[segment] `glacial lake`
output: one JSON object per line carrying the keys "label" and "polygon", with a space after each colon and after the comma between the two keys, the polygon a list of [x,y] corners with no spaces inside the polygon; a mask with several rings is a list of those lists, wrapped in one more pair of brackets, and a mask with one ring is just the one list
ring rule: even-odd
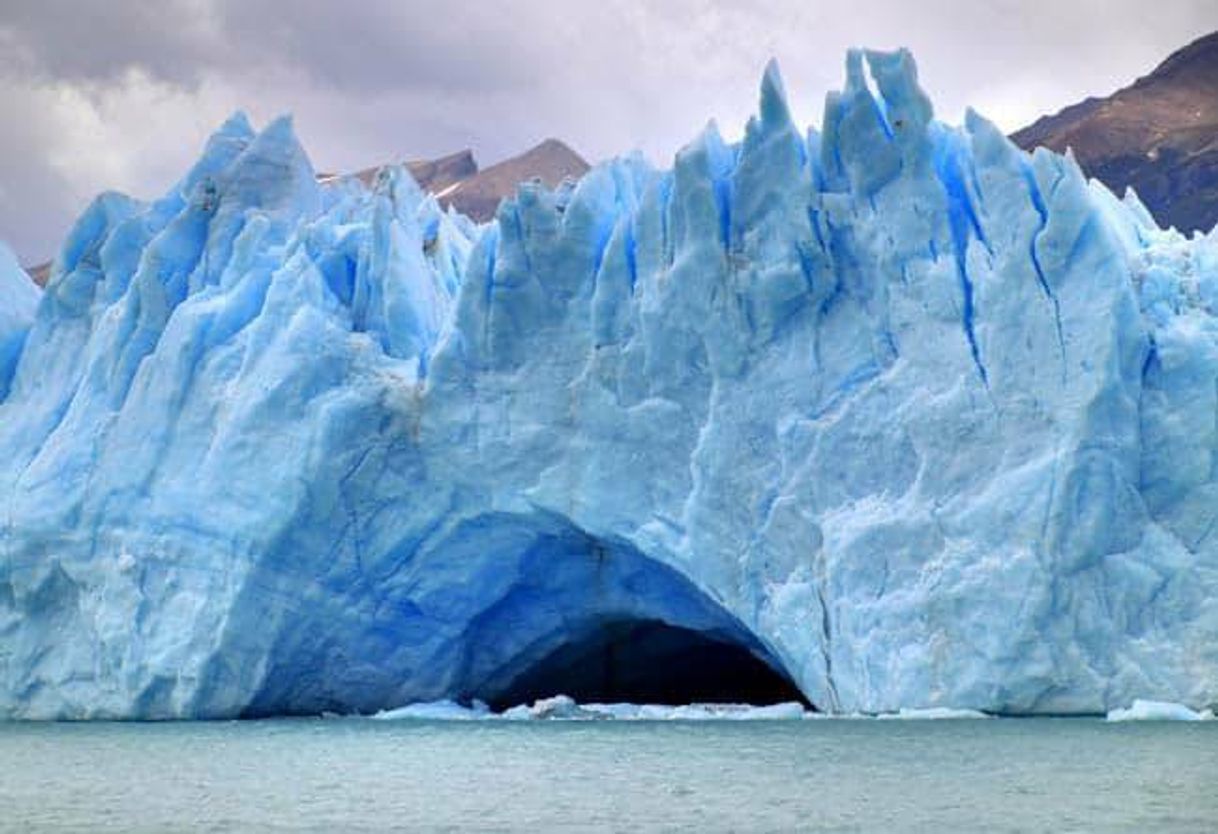
{"label": "glacial lake", "polygon": [[1218,832],[1218,722],[1109,724],[1083,718],[919,721],[829,720],[729,722],[463,722],[299,719],[240,722],[137,724],[0,724],[0,829],[7,831],[463,831],[530,832],[550,831],[1119,832]]}

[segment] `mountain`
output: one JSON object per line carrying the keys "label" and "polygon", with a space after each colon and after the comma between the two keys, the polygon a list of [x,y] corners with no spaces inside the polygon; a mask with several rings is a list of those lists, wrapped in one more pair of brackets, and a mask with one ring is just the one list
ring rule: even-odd
{"label": "mountain", "polygon": [[13,381],[0,407],[0,716],[15,718],[171,718],[362,712],[444,698],[495,705],[573,690],[583,698],[779,698],[792,687],[817,709],[844,714],[939,706],[1011,714],[1099,714],[1141,698],[1209,707],[1218,693],[1218,235],[1192,240],[1154,226],[1143,208],[1086,179],[1074,161],[1043,149],[1029,156],[975,113],[959,128],[935,121],[909,53],[850,52],[844,90],[829,95],[819,132],[793,125],[776,67],[763,76],[760,109],[734,145],[709,126],[662,171],[633,155],[595,167],[573,188],[524,183],[499,212],[508,222],[477,227],[387,171],[373,190],[321,185],[286,119],[257,132],[241,117],[222,126],[178,188],[151,204],[108,193],[93,202],[67,238],[38,312],[19,317],[22,347],[0,370]]}
{"label": "mountain", "polygon": [[[419,160],[402,163],[424,190],[436,196],[443,207],[452,206],[462,213],[479,223],[491,220],[500,202],[514,195],[518,184],[538,179],[549,188],[555,188],[566,179],[577,180],[590,169],[588,163],[567,145],[553,137],[518,155],[480,171],[471,152],[467,150],[435,160]],[[384,166],[377,166],[351,174],[370,186]],[[328,182],[342,178],[332,174],[319,175],[322,182]]]}
{"label": "mountain", "polygon": [[52,266],[52,262],[45,262],[28,268],[27,273],[32,281],[40,287],[44,287],[49,279]]}
{"label": "mountain", "polygon": [[565,179],[577,180],[589,170],[589,164],[565,144],[555,139],[548,139],[519,156],[500,162],[458,182],[434,190],[443,206],[450,205],[477,222],[485,222],[494,217],[495,211],[501,201],[514,195],[517,187],[520,183],[538,179],[549,188],[555,188]]}
{"label": "mountain", "polygon": [[1069,147],[1086,173],[1098,178],[1118,194],[1132,186],[1157,220],[1185,232],[1211,230],[1218,221],[1218,32],[1199,39],[1173,54],[1153,72],[1107,98],[1091,98],[1038,121],[1011,136],[1016,143],[1029,150],[1041,145],[1063,153]]}
{"label": "mountain", "polygon": [[[478,174],[478,167],[471,151],[467,149],[450,155],[431,160],[411,160],[401,163],[410,173],[423,190],[435,193]],[[377,176],[386,166],[375,166],[350,175],[318,174],[318,180],[324,184],[341,179],[345,176],[355,177],[368,187],[375,183]]]}

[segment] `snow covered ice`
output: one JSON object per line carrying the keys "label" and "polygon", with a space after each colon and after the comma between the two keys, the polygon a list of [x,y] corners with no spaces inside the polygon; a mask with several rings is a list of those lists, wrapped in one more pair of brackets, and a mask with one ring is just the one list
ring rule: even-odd
{"label": "snow covered ice", "polygon": [[776,68],[763,77],[760,111],[734,145],[710,126],[660,171],[634,155],[606,163],[556,192],[526,183],[484,228],[442,210],[401,171],[387,171],[371,190],[351,181],[320,185],[287,119],[256,133],[240,115],[222,127],[181,183],[151,204],[107,193],[90,205],[65,242],[35,313],[6,253],[0,264],[0,715],[17,718],[204,717],[383,710],[403,703],[500,698],[547,658],[613,622],[659,622],[739,646],[789,677],[817,710],[840,713],[922,710],[1103,714],[1145,697],[1202,709],[1218,700],[1218,318],[1218,239],[1159,230],[1133,196],[1117,199],[1061,155],[1021,152],[974,112],[957,129],[934,120],[908,53],[849,53],[845,89],[827,98],[822,129],[803,134],[792,124]]}
{"label": "snow covered ice", "polygon": [[1195,711],[1183,705],[1174,703],[1136,699],[1129,708],[1110,710],[1107,715],[1107,721],[1112,722],[1143,721],[1183,721],[1188,722],[1214,719],[1214,713],[1208,709],[1201,712]]}

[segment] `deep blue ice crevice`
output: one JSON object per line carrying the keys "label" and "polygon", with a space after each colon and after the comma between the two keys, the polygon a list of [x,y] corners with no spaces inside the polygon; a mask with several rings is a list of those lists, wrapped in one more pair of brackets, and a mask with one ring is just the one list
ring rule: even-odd
{"label": "deep blue ice crevice", "polygon": [[735,168],[737,159],[735,149],[723,140],[716,125],[711,123],[704,134],[707,171],[711,181],[719,218],[720,235],[725,251],[730,251],[733,245],[732,234],[732,204],[733,196],[732,173]]}
{"label": "deep blue ice crevice", "polygon": [[980,225],[965,182],[962,167],[967,150],[963,139],[956,131],[942,130],[934,157],[936,173],[947,196],[948,221],[962,298],[961,319],[973,361],[984,386],[989,387],[988,373],[983,362],[975,330],[974,286],[968,271],[968,256],[970,237],[975,236],[980,241],[985,242]]}
{"label": "deep blue ice crevice", "polygon": [[1048,212],[1030,164],[1027,160],[1021,160],[1023,163],[1021,167],[1027,186],[1030,200],[1039,219],[1039,224],[1031,239],[1029,246],[1029,257],[1041,288],[1053,307],[1055,326],[1062,367],[1062,381],[1064,385],[1067,381],[1067,358],[1060,302],[1048,281],[1037,250],[1038,242],[1048,223]]}

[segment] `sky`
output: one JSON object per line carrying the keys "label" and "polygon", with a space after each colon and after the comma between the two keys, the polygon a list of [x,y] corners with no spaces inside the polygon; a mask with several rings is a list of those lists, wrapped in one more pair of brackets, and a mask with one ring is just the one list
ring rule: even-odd
{"label": "sky", "polygon": [[554,135],[594,162],[636,149],[664,166],[713,117],[727,136],[737,135],[756,106],[758,83],[768,58],[778,58],[793,112],[802,125],[819,125],[825,93],[842,85],[844,51],[851,46],[912,49],[939,118],[957,123],[968,104],[1010,131],[1089,95],[1106,95],[1148,72],[1172,51],[1218,27],[1216,0],[918,0],[774,0],[765,3],[706,0],[499,0],[495,2],[391,0],[4,0],[0,7],[0,234],[28,265],[51,258],[72,222],[97,192],[114,189],[147,199],[163,193],[184,173],[210,133],[239,108],[259,124],[289,111],[317,170],[343,171],[470,148],[485,166]]}

